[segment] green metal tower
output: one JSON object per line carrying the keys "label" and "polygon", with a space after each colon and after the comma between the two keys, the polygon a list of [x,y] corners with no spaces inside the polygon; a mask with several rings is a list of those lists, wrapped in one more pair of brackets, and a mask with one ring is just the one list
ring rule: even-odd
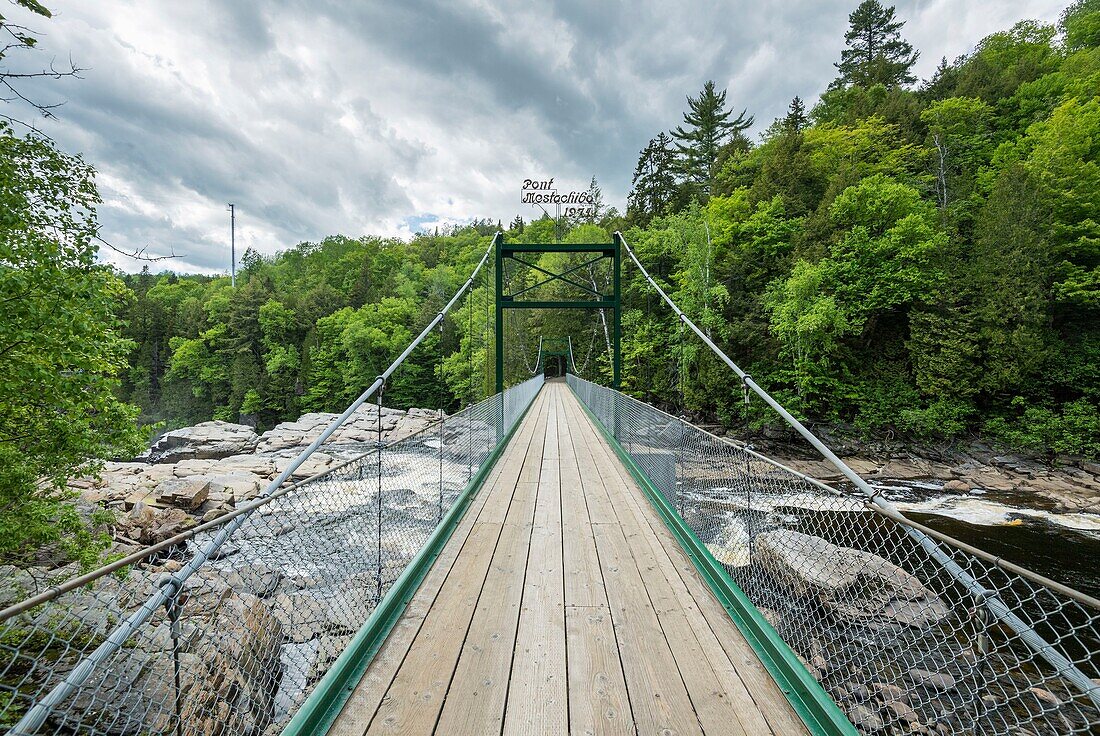
{"label": "green metal tower", "polygon": [[[504,309],[613,309],[612,367],[614,388],[619,389],[621,368],[621,262],[622,246],[621,237],[616,232],[612,243],[590,244],[569,244],[565,243],[539,244],[505,243],[502,238],[497,238],[495,252],[496,296],[495,304],[496,330],[496,392],[504,390]],[[504,293],[504,265],[508,259],[540,273],[545,278],[537,283],[510,294]],[[556,281],[566,283],[591,295],[587,299],[529,300],[518,298],[538,287]],[[607,259],[612,261],[612,278],[611,291],[607,294],[569,276],[576,272]],[[532,261],[543,253],[579,253],[591,256],[582,263],[556,273],[543,268]]]}

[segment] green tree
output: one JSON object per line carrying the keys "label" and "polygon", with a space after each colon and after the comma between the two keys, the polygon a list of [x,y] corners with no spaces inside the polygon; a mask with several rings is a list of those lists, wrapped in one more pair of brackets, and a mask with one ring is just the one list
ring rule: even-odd
{"label": "green tree", "polygon": [[77,511],[65,484],[74,474],[94,472],[103,458],[132,455],[140,449],[142,435],[136,427],[137,408],[117,400],[116,393],[131,345],[121,336],[114,309],[127,298],[127,290],[108,268],[96,264],[96,206],[99,202],[90,165],[65,154],[40,135],[17,137],[6,124],[0,124],[0,302],[5,308],[0,325],[0,463],[0,560],[6,563],[30,562],[45,544],[90,564],[111,540],[94,531]]}
{"label": "green tree", "polygon": [[844,36],[848,48],[841,52],[841,61],[835,64],[840,73],[837,84],[865,87],[881,84],[888,88],[909,84],[916,80],[910,71],[920,55],[899,35],[904,22],[895,20],[895,7],[886,8],[877,0],[864,0],[849,16],[849,29]]}
{"label": "green tree", "polygon": [[990,107],[980,99],[954,97],[932,102],[920,117],[928,125],[929,139],[934,152],[934,168],[937,203],[945,216],[952,207],[956,216],[969,213],[977,203],[971,200],[978,174],[983,166],[989,164],[993,151],[992,118],[993,113]]}
{"label": "green tree", "polygon": [[1076,51],[1093,48],[1100,47],[1100,0],[1077,0],[1064,10],[1060,17],[1059,27],[1064,35],[1066,47],[1070,51]]}
{"label": "green tree", "polygon": [[754,119],[744,110],[735,118],[731,119],[733,111],[726,108],[726,90],[717,91],[714,80],[708,80],[697,97],[687,97],[689,109],[683,116],[684,125],[678,126],[672,131],[680,172],[705,197],[711,194],[717,176],[720,151],[734,138],[744,139],[744,131],[752,126]]}
{"label": "green tree", "polygon": [[1011,97],[1022,84],[1034,81],[1056,70],[1061,60],[1059,52],[1052,45],[1056,30],[1054,26],[1033,21],[1020,21],[1009,30],[992,34],[981,41],[973,54],[969,56],[959,68],[952,96],[977,97],[993,105]]}
{"label": "green tree", "polygon": [[783,120],[783,127],[786,132],[795,133],[800,133],[806,125],[808,120],[805,104],[799,96],[795,96],[789,105],[787,114]]}
{"label": "green tree", "polygon": [[1100,134],[1100,95],[1086,102],[1074,98],[1059,106],[1047,121],[1033,126],[1020,146],[1029,150],[1024,164],[1051,208],[1054,219],[1051,229],[1052,256],[1058,264],[1053,290],[1055,298],[1066,306],[1094,316],[1100,313]]}
{"label": "green tree", "polygon": [[822,292],[827,277],[826,267],[798,260],[788,278],[776,282],[767,295],[765,304],[771,316],[771,330],[783,346],[783,352],[792,362],[793,380],[799,395],[805,402],[811,392],[818,388],[817,382],[828,370],[831,358],[841,338],[853,329],[847,317],[834,296]]}
{"label": "green tree", "polygon": [[628,196],[628,217],[632,223],[644,226],[654,217],[665,213],[676,197],[677,185],[675,170],[675,156],[669,136],[662,131],[656,138],[650,140],[646,147],[641,153],[632,178],[632,188]]}

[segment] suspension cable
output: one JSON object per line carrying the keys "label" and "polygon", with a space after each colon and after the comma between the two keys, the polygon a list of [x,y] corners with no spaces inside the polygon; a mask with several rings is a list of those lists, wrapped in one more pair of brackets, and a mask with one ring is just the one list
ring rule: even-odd
{"label": "suspension cable", "polygon": [[[146,602],[127,618],[119,623],[107,639],[80,663],[20,720],[15,731],[32,733],[41,727],[53,710],[81,686],[101,664],[115,654],[134,633],[158,610],[168,602],[170,598],[244,523],[259,504],[255,504],[249,512],[242,514],[226,525],[179,570],[168,577]],[[432,331],[470,287],[503,237],[503,233],[497,232],[469,277],[441,311],[367,389],[341,414],[267,486],[260,496],[260,500],[269,500],[303,463],[346,422],[349,417],[375,393]],[[107,574],[113,569],[108,565],[0,611],[0,622]]]}
{"label": "suspension cable", "polygon": [[[254,500],[215,520],[209,522],[86,573],[68,580],[0,611],[0,622],[47,602],[67,592],[83,586],[183,540],[194,536],[195,532],[226,525],[225,521],[236,521],[233,531],[219,533],[212,542],[223,536],[227,537],[245,521],[244,517],[301,484],[297,483],[283,487],[294,471],[364,403],[368,400],[407,358],[439,322],[441,315],[446,315],[477,277],[502,234],[497,233],[469,278],[431,323],[420,334],[353,404],[329,424],[323,432]],[[208,554],[217,551],[215,546]]]}
{"label": "suspension cable", "polygon": [[534,369],[530,371],[531,375],[536,375],[539,371],[541,364],[543,349],[543,337],[544,336],[540,335],[537,355]]}
{"label": "suspension cable", "polygon": [[[933,539],[911,524],[902,523],[906,532],[972,596],[977,603],[985,606],[997,618],[1010,628],[1038,655],[1043,657],[1064,677],[1071,682],[1095,704],[1100,708],[1100,685],[1092,681],[1073,662],[1057,651],[1039,634],[1004,603],[995,592],[984,587],[943,550]],[[890,502],[880,495],[807,428],[792,415],[732,360],[684,313],[647,272],[620,232],[615,235],[645,279],[687,326],[732,370],[741,378],[743,385],[758,395],[840,472],[867,496],[868,503],[899,522],[908,518]],[[1081,602],[1095,605],[1095,599],[1060,585],[1055,588]],[[1025,577],[1034,579],[1042,576],[1031,574]]]}
{"label": "suspension cable", "polygon": [[445,320],[441,320],[439,326],[438,359],[438,376],[437,380],[438,390],[438,415],[439,435],[438,476],[439,486],[437,524],[441,522],[443,514],[443,478],[445,430],[446,431],[444,407],[445,396],[444,361]]}

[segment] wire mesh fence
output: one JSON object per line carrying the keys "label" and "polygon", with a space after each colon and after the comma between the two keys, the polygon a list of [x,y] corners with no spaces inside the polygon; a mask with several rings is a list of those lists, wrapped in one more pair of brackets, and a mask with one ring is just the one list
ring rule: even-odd
{"label": "wire mesh fence", "polygon": [[[324,474],[307,480],[249,512],[228,538],[218,544],[218,527],[0,622],[0,728],[12,734],[278,734],[431,535],[443,517],[534,398],[543,383],[541,374],[387,446],[378,446]],[[11,568],[0,588],[5,606],[35,585]]]}
{"label": "wire mesh fence", "polygon": [[1100,733],[1100,611],[1061,591],[1003,569],[960,548],[938,541],[870,506],[862,495],[845,494],[799,475],[747,448],[730,443],[625,395],[569,375],[570,387],[620,444],[862,733],[1031,735]]}

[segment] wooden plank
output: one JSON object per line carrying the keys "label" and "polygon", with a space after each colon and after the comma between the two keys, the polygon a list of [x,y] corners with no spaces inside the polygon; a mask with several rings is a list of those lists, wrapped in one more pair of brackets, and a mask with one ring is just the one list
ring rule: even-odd
{"label": "wooden plank", "polygon": [[480,491],[474,498],[452,536],[363,676],[328,733],[332,736],[362,736],[376,711],[452,568],[455,560],[467,546],[469,534],[488,498],[514,485],[519,473],[519,468],[531,442],[539,408],[533,407],[523,425],[516,433],[490,473]]}
{"label": "wooden plank", "polygon": [[606,606],[607,600],[602,574],[592,532],[587,498],[575,447],[576,423],[568,413],[569,421],[564,423],[559,433],[563,535],[563,554],[565,573],[565,603],[572,606]]}
{"label": "wooden plank", "polygon": [[[546,424],[549,415],[550,405],[549,397],[544,393],[540,393],[535,420],[532,425],[532,435],[524,457],[519,460],[519,466],[514,487],[525,485],[532,488],[537,483],[539,470],[541,466]],[[483,513],[484,520],[496,523],[504,523],[509,510],[508,504],[498,503],[489,503]],[[509,478],[515,468],[511,466]]]}
{"label": "wooden plank", "polygon": [[[612,505],[624,530],[633,555],[675,658],[704,731],[710,733],[751,734],[768,734],[770,730],[725,653],[684,588],[672,561],[656,539],[658,532],[647,522],[656,515],[647,503],[643,511],[641,493],[617,472],[618,459],[610,456],[610,449],[585,417],[574,416],[578,438],[585,442],[584,452],[590,453],[610,496],[618,501]],[[678,589],[669,582],[672,577],[679,583]],[[701,629],[708,635],[700,639]],[[662,527],[660,533],[669,533]]]}
{"label": "wooden plank", "polygon": [[620,643],[620,654],[632,712],[640,734],[660,733],[672,736],[703,733],[680,675],[674,656],[664,635],[640,574],[634,563],[626,538],[618,524],[596,523],[593,527],[617,639]]}
{"label": "wooden plank", "polygon": [[[652,555],[660,560],[668,592],[688,614],[688,621],[697,640],[719,681],[725,689],[744,730],[749,733],[804,733],[806,728],[790,708],[785,698],[728,615],[698,576],[693,564],[635,486],[632,492],[624,492],[623,513],[632,513],[651,532],[643,535]],[[705,600],[713,604],[721,616],[723,634],[730,641],[724,646],[696,600],[696,595],[705,596]],[[755,697],[741,676],[749,670],[767,677],[767,682],[759,682],[755,674],[752,679],[757,686]],[[726,647],[736,647],[741,655],[736,662],[727,654]],[[774,712],[774,719],[781,730],[775,731],[766,713]],[[685,578],[699,584],[694,594],[688,588]],[[761,709],[758,699],[765,702],[765,708]]]}
{"label": "wooden plank", "polygon": [[566,607],[569,690],[569,717],[571,734],[587,736],[632,736],[637,733],[632,715],[610,611],[607,606]]}
{"label": "wooden plank", "polygon": [[[394,678],[367,729],[366,734],[423,734],[431,731],[450,680],[469,621],[481,591],[489,560],[502,530],[498,524],[477,522],[471,532],[469,549],[459,557]],[[447,601],[445,606],[437,605],[441,601]]]}
{"label": "wooden plank", "polygon": [[674,560],[674,566],[690,598],[690,603],[696,605],[711,630],[715,640],[732,664],[761,715],[775,734],[809,734],[808,729],[792,708],[783,693],[725,610],[700,578],[693,564],[673,537],[654,534],[657,540]]}
{"label": "wooden plank", "polygon": [[[663,563],[649,548],[649,538],[653,533],[648,526],[641,528],[632,520],[624,523],[624,528],[630,526],[634,529],[627,534],[627,541],[643,579],[699,720],[705,732],[731,734],[769,733],[766,724],[758,718],[763,730],[750,730],[739,718],[738,709],[748,708],[754,712],[755,705],[741,683],[728,659],[716,669],[698,638],[689,619],[696,618],[705,625],[700,614],[684,606],[682,601],[677,600],[665,576],[669,574],[676,575],[674,569],[667,572],[662,568],[672,566],[666,555]],[[736,688],[730,688],[734,679]]]}
{"label": "wooden plank", "polygon": [[674,599],[691,613],[688,619],[696,638],[731,700],[745,730],[749,733],[806,734],[808,730],[727,613],[700,577],[693,564],[651,506],[627,471],[577,404],[575,420],[586,424],[597,441],[590,444],[597,468],[602,469],[609,489],[620,489],[624,503],[619,507],[649,529],[641,535],[656,556],[658,545],[671,564],[661,567]]}
{"label": "wooden plank", "polygon": [[476,734],[499,733],[502,727],[528,554],[547,423],[553,415],[548,409],[539,416],[539,423],[521,471],[489,572],[485,579],[482,594],[461,647],[461,653],[436,728],[440,734]]}
{"label": "wooden plank", "polygon": [[564,575],[562,557],[561,490],[558,464],[560,428],[565,422],[559,385],[550,385],[551,414],[547,425],[542,467],[537,488],[533,527],[528,554],[526,577],[523,584],[522,603],[511,671],[504,725],[504,735],[568,733],[568,708],[564,592]]}
{"label": "wooden plank", "polygon": [[[492,561],[502,535],[502,524],[482,520],[486,512],[501,507],[510,508],[517,503],[516,495],[522,464],[527,458],[510,452],[500,478],[490,492],[480,515],[471,532],[471,541],[477,536],[477,545],[459,555],[379,705],[365,733],[424,734],[432,731],[454,672]],[[538,440],[540,424],[545,421],[545,403],[541,403],[532,429],[531,446]]]}

